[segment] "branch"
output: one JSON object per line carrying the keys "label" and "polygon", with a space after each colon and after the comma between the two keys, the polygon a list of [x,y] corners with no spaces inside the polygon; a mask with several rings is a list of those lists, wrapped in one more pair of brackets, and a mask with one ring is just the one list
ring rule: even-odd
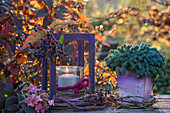
{"label": "branch", "polygon": [[162,2],[158,0],[152,0],[153,2],[166,6],[170,6],[170,3],[169,5],[168,1],[164,0],[162,0]]}
{"label": "branch", "polygon": [[117,11],[113,13],[108,15],[109,16],[103,17],[99,17],[87,16],[88,17],[96,19],[94,20],[96,21],[91,21],[90,23],[96,22],[99,21],[103,21],[108,19],[115,18],[118,16],[120,15],[118,14],[120,14],[122,9],[121,9],[117,10]]}

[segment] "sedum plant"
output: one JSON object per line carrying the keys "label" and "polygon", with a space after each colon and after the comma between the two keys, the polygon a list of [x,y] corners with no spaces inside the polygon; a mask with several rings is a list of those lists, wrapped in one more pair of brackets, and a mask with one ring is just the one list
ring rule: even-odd
{"label": "sedum plant", "polygon": [[124,44],[124,45],[119,47],[115,50],[110,50],[110,52],[106,58],[105,57],[106,64],[109,68],[110,67],[112,71],[116,70],[119,75],[124,75],[126,74],[126,70],[133,72],[136,72],[136,78],[139,78],[140,76],[147,75],[147,77],[156,78],[157,75],[161,75],[163,74],[162,69],[164,68],[165,64],[165,58],[157,49],[153,47],[152,49],[150,46],[150,44],[141,43],[140,46],[136,45],[132,46],[133,45],[128,45]]}

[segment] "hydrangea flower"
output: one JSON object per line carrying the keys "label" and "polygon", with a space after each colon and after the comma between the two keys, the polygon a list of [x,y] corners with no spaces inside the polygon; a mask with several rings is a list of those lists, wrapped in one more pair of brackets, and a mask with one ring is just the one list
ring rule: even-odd
{"label": "hydrangea flower", "polygon": [[52,104],[54,107],[54,100],[49,100],[48,97],[48,93],[46,91],[38,89],[37,86],[32,85],[28,88],[26,88],[30,90],[30,92],[28,92],[27,97],[24,101],[28,106],[35,107],[35,110],[39,113],[45,113],[45,111],[47,111]]}
{"label": "hydrangea flower", "polygon": [[[41,103],[39,103],[39,104],[35,106],[35,110],[39,113],[42,108],[43,110],[43,107]],[[44,110],[44,112],[45,112],[45,111]]]}
{"label": "hydrangea flower", "polygon": [[27,90],[28,88],[31,92],[35,92],[41,90],[36,87],[38,86],[30,85],[29,89],[28,87]]}
{"label": "hydrangea flower", "polygon": [[43,101],[40,95],[36,96],[36,97],[39,101]]}
{"label": "hydrangea flower", "polygon": [[27,103],[28,106],[34,107],[34,105],[38,104],[39,101],[38,98],[33,95],[32,97],[32,95],[28,98],[30,99],[26,98],[24,102]]}

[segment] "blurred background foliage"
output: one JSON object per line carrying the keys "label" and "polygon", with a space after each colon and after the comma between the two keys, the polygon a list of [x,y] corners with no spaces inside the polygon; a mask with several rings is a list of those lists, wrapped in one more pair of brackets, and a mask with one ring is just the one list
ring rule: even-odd
{"label": "blurred background foliage", "polygon": [[170,33],[169,35],[170,29],[170,1],[166,0],[88,0],[85,10],[86,17],[87,16],[90,20],[91,24],[94,26],[98,26],[98,28],[101,28],[100,33],[101,33],[103,38],[108,41],[116,41],[121,45],[125,43],[128,44],[138,44],[142,42],[152,43],[151,44],[152,46],[157,48],[159,50],[165,55],[166,59],[166,68],[164,71],[164,76],[160,76],[155,80],[153,85],[154,93],[163,94],[170,94]]}

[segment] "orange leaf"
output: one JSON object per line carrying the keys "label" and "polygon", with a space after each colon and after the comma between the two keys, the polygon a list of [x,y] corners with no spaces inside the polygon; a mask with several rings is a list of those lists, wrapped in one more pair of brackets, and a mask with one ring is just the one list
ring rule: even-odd
{"label": "orange leaf", "polygon": [[89,75],[89,66],[86,66],[84,69],[84,73],[85,75]]}
{"label": "orange leaf", "polygon": [[90,30],[94,30],[94,27],[92,25],[88,25],[84,28],[86,28]]}
{"label": "orange leaf", "polygon": [[20,53],[19,55],[18,53],[16,57],[19,64],[24,64],[27,58],[27,56]]}
{"label": "orange leaf", "polygon": [[95,39],[101,42],[105,45],[109,47],[110,47],[110,45],[104,41],[101,35],[97,34],[95,34]]}
{"label": "orange leaf", "polygon": [[115,88],[116,86],[116,81],[115,77],[111,77],[110,80],[112,83]]}
{"label": "orange leaf", "polygon": [[84,14],[80,13],[76,13],[80,16],[79,17],[82,21],[87,23],[88,25],[90,23],[89,18],[88,20],[88,16],[87,18]]}

